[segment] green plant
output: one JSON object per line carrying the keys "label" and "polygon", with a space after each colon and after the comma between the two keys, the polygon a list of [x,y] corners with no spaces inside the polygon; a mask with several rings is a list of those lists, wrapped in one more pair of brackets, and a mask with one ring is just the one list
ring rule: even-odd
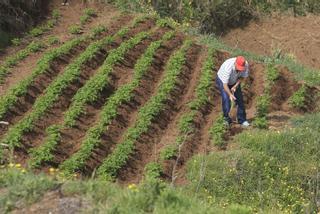
{"label": "green plant", "polygon": [[220,115],[215,121],[213,125],[210,129],[209,131],[211,140],[212,140],[213,144],[221,148],[221,147],[225,146],[226,143],[224,139],[224,136],[227,130],[225,125],[225,121],[223,115]]}
{"label": "green plant", "polygon": [[47,139],[45,139],[45,143],[41,145],[37,148],[33,148],[29,150],[30,156],[30,160],[29,158],[28,164],[31,168],[35,168],[38,167],[44,162],[53,160],[54,157],[52,153],[58,141],[60,140],[61,136],[59,131],[61,127],[57,125],[53,125],[53,126],[48,127],[46,131]]}
{"label": "green plant", "polygon": [[96,16],[96,11],[92,8],[87,8],[84,10],[84,14],[90,17]]}
{"label": "green plant", "polygon": [[112,179],[116,174],[119,169],[127,162],[129,155],[133,152],[137,138],[143,133],[146,132],[151,124],[152,119],[160,112],[168,95],[174,88],[179,75],[181,72],[182,67],[185,62],[186,58],[185,58],[187,50],[189,49],[192,43],[190,40],[186,40],[182,48],[175,52],[170,58],[166,66],[166,72],[159,86],[157,93],[139,110],[137,119],[134,125],[128,129],[124,135],[125,136],[124,141],[117,145],[112,154],[107,157],[97,171],[99,176],[106,179]]}
{"label": "green plant", "polygon": [[91,34],[92,32],[92,37],[94,38],[98,36],[99,35],[100,35],[104,32],[106,32],[107,28],[104,26],[102,25],[100,25],[92,29]]}
{"label": "green plant", "polygon": [[[151,43],[144,54],[137,62],[134,69],[134,76],[133,81],[120,87],[108,100],[103,107],[100,118],[97,124],[89,129],[79,151],[61,165],[61,169],[68,174],[72,173],[77,169],[82,168],[92,151],[100,142],[101,135],[106,128],[117,114],[117,109],[122,103],[131,99],[133,91],[139,84],[142,77],[152,63],[156,50],[160,47],[163,42],[169,40],[173,35],[173,31],[165,34],[162,40]],[[82,91],[79,91],[78,98],[83,97],[82,99],[75,99],[65,116],[66,126],[74,123],[75,119],[82,111],[83,106],[86,102],[90,102],[90,99],[98,97],[96,95],[100,90],[92,90],[91,82],[104,87],[107,82],[103,77],[108,77],[107,73],[112,71],[112,67],[118,58],[121,59],[127,50],[133,47],[149,34],[142,32],[127,42],[110,54],[105,63],[106,67],[100,74],[95,76],[84,86]],[[99,89],[99,87],[95,88]]]}
{"label": "green plant", "polygon": [[[110,68],[110,63],[113,64],[118,60],[121,60],[123,52],[126,52],[128,48],[135,44],[137,42],[137,38],[121,44],[118,49],[112,51],[107,58],[104,63],[99,69],[98,73],[89,80],[76,94],[73,99],[71,106],[65,114],[64,119],[64,124],[56,131],[60,132],[67,124],[75,122],[75,119],[80,115],[85,104],[87,102],[95,100],[98,96],[98,94],[103,87],[107,84],[106,78],[108,77],[108,72],[112,72],[112,65]],[[129,30],[131,28],[135,26],[135,20],[130,27],[125,27],[121,29],[113,36],[108,36],[101,40],[89,46],[92,48],[95,47],[97,48],[105,46],[104,45],[114,41],[115,38],[119,37],[123,37]],[[58,143],[59,138],[52,138],[48,137],[46,142],[42,145],[46,147],[51,149],[47,151],[52,153],[57,143]],[[93,54],[87,49],[83,55],[84,56],[89,57]],[[78,71],[77,66],[69,65]],[[56,139],[57,142],[52,142],[51,138],[52,139]],[[140,36],[141,38],[141,35],[146,33],[141,33]],[[99,84],[100,88],[98,86]]]}
{"label": "green plant", "polygon": [[174,29],[179,25],[178,23],[173,20],[175,19],[169,18],[161,18],[163,19],[158,19],[156,23],[158,25],[156,26],[163,27],[168,27],[172,29]]}
{"label": "green plant", "polygon": [[58,38],[55,36],[50,36],[47,40],[48,44],[51,45],[55,45],[60,43],[59,38]]}
{"label": "green plant", "polygon": [[52,11],[52,18],[57,20],[58,19],[61,17],[61,14],[59,10],[55,9]]}
{"label": "green plant", "polygon": [[145,170],[144,174],[145,178],[149,180],[152,179],[157,179],[161,176],[162,172],[162,168],[160,164],[155,162],[152,162],[148,163],[145,167],[144,172]]}
{"label": "green plant", "polygon": [[0,67],[0,81],[1,83],[4,79],[6,75],[10,73],[10,68],[14,67],[16,65],[22,60],[26,58],[28,56],[33,52],[36,52],[42,49],[45,46],[40,42],[31,42],[26,48],[19,51],[15,54],[6,58],[4,62]]}
{"label": "green plant", "polygon": [[268,128],[268,123],[267,119],[268,109],[270,105],[271,101],[271,91],[272,87],[277,79],[278,79],[280,74],[276,68],[273,64],[268,64],[265,76],[264,91],[262,95],[257,98],[256,107],[256,116],[253,123],[254,126],[261,129],[265,129]]}
{"label": "green plant", "polygon": [[268,122],[266,117],[264,116],[260,117],[262,116],[258,117],[256,117],[253,122],[253,126],[260,129],[267,129],[268,127]]}
{"label": "green plant", "polygon": [[47,109],[53,105],[56,100],[65,88],[81,74],[81,66],[85,63],[92,59],[98,51],[108,44],[114,41],[115,36],[106,36],[106,37],[89,45],[86,50],[82,53],[73,62],[66,67],[64,73],[56,78],[46,89],[44,95],[38,98],[35,102],[31,111],[21,120],[11,128],[1,142],[9,145],[13,148],[20,145],[20,140],[24,132],[32,130],[35,122],[45,113]]}
{"label": "green plant", "polygon": [[43,55],[32,72],[32,75],[18,83],[18,84],[9,89],[7,93],[3,96],[1,96],[0,101],[0,118],[2,118],[9,108],[13,106],[17,101],[19,97],[24,95],[27,91],[28,86],[32,83],[37,76],[45,72],[49,69],[50,65],[51,62],[57,58],[62,55],[70,52],[70,50],[78,45],[82,42],[84,42],[86,38],[85,37],[81,37],[69,41],[62,45],[62,46],[49,51]]}
{"label": "green plant", "polygon": [[294,93],[289,99],[289,103],[292,107],[296,108],[300,108],[300,109],[304,107],[305,107],[305,103],[307,94],[307,87],[304,85],[300,87],[299,90]]}
{"label": "green plant", "polygon": [[169,145],[167,146],[161,150],[160,155],[160,160],[168,160],[173,158],[177,155],[178,149],[178,145]]}
{"label": "green plant", "polygon": [[257,113],[257,117],[265,117],[267,115],[269,106],[270,105],[271,97],[269,94],[263,94],[263,95],[257,98],[257,102],[256,105],[257,111],[256,109]]}
{"label": "green plant", "polygon": [[21,43],[21,39],[19,38],[15,38],[11,40],[11,43],[15,46],[19,46]]}
{"label": "green plant", "polygon": [[37,37],[43,34],[44,32],[44,30],[40,27],[36,27],[32,29],[29,33],[29,35],[33,37]]}
{"label": "green plant", "polygon": [[75,34],[80,34],[81,32],[81,26],[75,25],[71,25],[68,30],[70,32],[68,33]]}

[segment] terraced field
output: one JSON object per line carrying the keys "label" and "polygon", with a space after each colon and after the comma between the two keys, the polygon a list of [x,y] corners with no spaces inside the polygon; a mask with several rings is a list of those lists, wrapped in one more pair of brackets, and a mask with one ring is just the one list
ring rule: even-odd
{"label": "terraced field", "polygon": [[[236,134],[243,131],[239,125],[234,124],[230,130],[221,129],[220,119],[221,103],[214,81],[218,68],[230,55],[225,52],[200,45],[196,41],[171,27],[167,21],[145,16],[134,18],[123,14],[105,24],[104,28],[93,28],[82,34],[68,38],[59,44],[42,51],[37,57],[36,63],[30,64],[31,72],[24,72],[19,62],[10,66],[10,72],[3,72],[0,105],[0,120],[9,122],[9,126],[1,125],[0,134],[0,152],[1,163],[13,162],[20,163],[37,171],[47,172],[50,168],[57,168],[65,175],[94,176],[109,179],[116,179],[121,183],[138,182],[145,176],[159,176],[171,182],[183,182],[185,163],[195,154],[220,149],[229,149],[227,143]],[[318,93],[317,89],[295,81],[293,76],[286,68],[250,62],[250,77],[243,87],[246,106],[249,120],[267,120],[269,128],[276,129],[284,125],[291,116],[313,110],[314,94]],[[293,107],[291,99],[302,90],[307,90],[311,96],[303,96],[303,106]],[[98,13],[93,19],[97,19],[102,15]],[[24,49],[29,53],[30,45]],[[23,56],[27,59],[35,56]],[[7,61],[2,60],[5,67]]]}

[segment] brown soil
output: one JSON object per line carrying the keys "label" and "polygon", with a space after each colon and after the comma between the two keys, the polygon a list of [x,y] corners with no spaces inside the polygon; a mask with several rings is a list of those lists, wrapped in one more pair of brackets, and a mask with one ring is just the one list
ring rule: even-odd
{"label": "brown soil", "polygon": [[[71,84],[64,90],[54,106],[49,110],[47,112],[40,121],[37,122],[33,130],[27,133],[23,137],[23,142],[24,148],[20,148],[19,151],[23,151],[24,154],[29,148],[36,147],[42,143],[45,136],[45,129],[49,126],[53,124],[61,124],[64,117],[63,113],[67,110],[71,103],[73,97],[76,93],[85,83],[90,77],[94,75],[97,70],[103,63],[106,57],[108,52],[112,49],[118,47],[123,40],[118,38],[114,44],[109,45],[98,53],[88,62],[82,68],[82,72],[78,79]],[[151,20],[141,24],[134,29],[130,31],[124,39],[127,39],[139,32],[145,30],[150,29],[154,25],[154,21]],[[121,27],[120,23],[117,23],[113,29],[112,34],[119,30]],[[71,133],[71,136],[78,137],[77,133]],[[137,49],[136,51],[131,53],[133,55],[137,53]],[[16,156],[21,157],[23,156],[21,153]],[[69,143],[65,145],[73,145]],[[65,149],[60,150],[65,152]],[[145,48],[141,46],[142,50]],[[83,132],[82,135],[86,132]],[[134,62],[131,63],[134,64]]]}
{"label": "brown soil", "polygon": [[[38,38],[32,39],[35,41],[46,41],[49,37],[53,35],[59,39],[61,43],[63,43],[75,37],[75,36],[67,32],[67,29],[71,26],[75,24],[80,24],[80,17],[83,13],[84,8],[88,7],[93,8],[97,11],[99,15],[91,19],[95,21],[92,21],[86,24],[82,27],[82,34],[88,34],[93,27],[100,25],[109,26],[110,22],[120,15],[120,12],[111,6],[106,4],[91,3],[87,5],[85,5],[78,3],[74,3],[67,7],[61,6],[61,1],[54,0],[49,7],[59,9],[61,17],[57,25],[50,31],[45,33]],[[11,73],[6,77],[5,82],[0,85],[0,96],[4,94],[10,88],[25,78],[31,75],[31,73],[36,64],[43,54],[43,51],[38,53],[32,53],[26,58],[20,62],[14,67],[10,71]],[[11,47],[7,48],[5,56],[9,56],[26,47],[31,41],[30,39],[25,39],[24,44],[18,47]],[[4,57],[0,57],[0,65],[5,59]],[[57,44],[48,49],[48,51],[53,48],[57,47]]]}
{"label": "brown soil", "polygon": [[[32,107],[38,96],[43,95],[47,87],[58,75],[62,73],[69,63],[70,64],[78,55],[85,50],[86,46],[88,46],[91,41],[87,41],[82,43],[78,46],[71,50],[70,54],[65,54],[52,62],[48,71],[36,77],[32,84],[28,88],[26,94],[18,98],[18,100],[15,105],[9,109],[2,119],[9,122],[10,124],[14,124],[24,117],[28,112],[32,110]],[[110,26],[108,31],[104,34],[99,37],[102,38],[102,36],[111,35],[118,31],[122,25],[127,23],[131,18],[130,16],[124,16],[111,25]],[[4,133],[11,125],[6,127],[2,127],[0,130],[0,135],[1,137]]]}
{"label": "brown soil", "polygon": [[171,123],[175,121],[175,118],[183,105],[186,102],[189,85],[193,85],[197,78],[197,73],[191,72],[194,71],[201,47],[195,45],[187,52],[187,61],[180,76],[175,89],[169,96],[165,104],[163,109],[158,116],[152,123],[147,133],[142,134],[142,135],[136,143],[135,148],[135,152],[130,156],[126,166],[122,168],[119,172],[118,179],[120,183],[137,183],[141,178],[143,174],[144,166],[149,162],[154,160],[150,159],[157,143],[161,140],[161,138],[169,127]]}
{"label": "brown soil", "polygon": [[[151,96],[155,93],[155,89],[154,84],[155,84],[159,83],[163,75],[164,67],[166,62],[170,55],[177,47],[181,45],[182,41],[182,36],[177,36],[177,37],[166,43],[158,50],[155,56],[155,59],[152,64],[147,73],[143,78],[138,88],[135,89],[133,96],[130,102],[125,103],[118,108],[118,115],[112,122],[109,126],[107,131],[102,137],[102,143],[99,147],[95,149],[91,156],[91,158],[87,161],[86,168],[87,173],[92,172],[95,168],[99,166],[105,157],[112,152],[117,143],[123,142],[122,141],[124,134],[128,127],[132,126],[135,122],[138,111],[138,109],[146,103]],[[150,84],[151,81],[153,84]]]}
{"label": "brown soil", "polygon": [[61,142],[58,146],[57,151],[64,151],[55,157],[54,164],[58,164],[67,159],[79,149],[83,140],[88,129],[96,124],[100,115],[101,108],[102,108],[108,99],[107,98],[114,93],[116,89],[127,83],[132,80],[134,66],[139,57],[141,56],[146,48],[151,42],[159,39],[164,32],[164,30],[160,30],[156,32],[150,38],[146,39],[134,48],[128,52],[124,58],[126,59],[126,63],[115,66],[111,75],[110,82],[100,95],[98,100],[94,103],[87,105],[85,110],[86,114],[83,114],[77,121],[75,127],[63,130],[62,138]]}
{"label": "brown soil", "polygon": [[275,49],[280,48],[285,53],[293,55],[297,61],[302,63],[308,66],[320,69],[320,58],[318,57],[320,53],[319,49],[320,43],[320,16],[309,15],[308,16],[302,17],[283,16],[267,17],[259,22],[253,21],[246,27],[233,30],[226,34],[222,39],[224,42],[232,47],[236,47],[251,52],[263,55],[270,55]]}

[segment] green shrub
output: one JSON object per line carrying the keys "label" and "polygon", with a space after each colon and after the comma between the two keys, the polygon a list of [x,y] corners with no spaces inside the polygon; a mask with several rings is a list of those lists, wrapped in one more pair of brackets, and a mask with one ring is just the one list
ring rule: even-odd
{"label": "green shrub", "polygon": [[44,32],[44,30],[40,27],[36,27],[32,29],[29,33],[29,35],[33,37],[37,37],[43,34]]}
{"label": "green shrub", "polygon": [[54,9],[52,12],[52,18],[56,19],[56,20],[60,18],[61,16],[61,14],[59,10],[58,9]]}
{"label": "green shrub", "polygon": [[255,119],[254,117],[253,126],[260,129],[267,129],[268,127],[268,122],[266,117],[256,117]]}
{"label": "green shrub", "polygon": [[51,45],[55,45],[60,43],[59,37],[58,39],[56,36],[50,36],[47,41],[48,41],[48,44]]}
{"label": "green shrub", "polygon": [[145,170],[144,174],[146,179],[150,180],[151,179],[157,179],[161,176],[162,172],[162,168],[160,164],[155,162],[151,162],[146,165],[144,170]]}
{"label": "green shrub", "polygon": [[303,85],[303,86],[299,88],[299,90],[294,93],[289,99],[289,103],[292,107],[296,108],[300,108],[300,109],[304,107],[305,107],[306,95],[308,94],[306,94],[307,92],[306,91],[307,89],[305,85]]}
{"label": "green shrub", "polygon": [[11,40],[11,43],[15,46],[19,46],[21,43],[21,39],[19,38],[15,38]]}
{"label": "green shrub", "polygon": [[213,125],[210,129],[209,131],[211,139],[214,145],[215,145],[221,148],[222,147],[226,144],[225,139],[224,141],[224,136],[226,132],[227,129],[226,128],[225,121],[223,115],[220,115],[216,120]]}
{"label": "green shrub", "polygon": [[92,8],[87,8],[84,10],[84,14],[90,17],[96,16],[96,11]]}
{"label": "green shrub", "polygon": [[257,100],[256,106],[257,110],[257,117],[265,117],[267,115],[269,106],[270,105],[271,97],[269,94],[265,94],[263,95],[258,97]]}
{"label": "green shrub", "polygon": [[92,36],[94,38],[99,35],[100,35],[108,29],[104,26],[102,25],[100,25],[96,27],[91,30]]}
{"label": "green shrub", "polygon": [[69,33],[74,34],[80,34],[81,32],[81,27],[77,25],[74,25],[70,26],[68,30],[69,30]]}
{"label": "green shrub", "polygon": [[160,155],[160,159],[163,160],[168,160],[173,158],[177,155],[178,149],[178,145],[168,145],[168,146],[161,150]]}

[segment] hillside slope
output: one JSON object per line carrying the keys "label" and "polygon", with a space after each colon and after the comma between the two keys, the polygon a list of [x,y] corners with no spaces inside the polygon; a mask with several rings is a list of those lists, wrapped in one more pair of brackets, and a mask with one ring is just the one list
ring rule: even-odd
{"label": "hillside slope", "polygon": [[[11,66],[4,72],[0,92],[0,119],[9,122],[8,126],[0,125],[1,163],[15,162],[38,171],[49,172],[51,168],[58,169],[65,176],[73,176],[88,177],[92,175],[108,179],[116,179],[121,183],[138,183],[151,171],[156,171],[165,180],[184,184],[185,164],[193,155],[223,149],[230,149],[226,144],[218,146],[210,130],[217,124],[221,109],[221,101],[214,83],[215,75],[219,67],[231,54],[209,48],[197,43],[195,40],[172,28],[169,21],[147,16],[137,16],[121,13],[109,5],[93,4],[83,5],[79,3],[64,7],[56,5],[61,11],[61,17],[56,26],[35,40],[46,41],[52,34],[60,41],[52,45],[45,44],[40,52],[32,53]],[[243,86],[249,121],[255,121],[261,107],[261,97],[268,97],[268,101],[262,105],[267,109],[262,118],[267,120],[269,128],[278,130],[284,127],[292,116],[315,111],[319,98],[314,99],[319,90],[297,81],[287,68],[273,65],[266,65],[250,61],[251,70],[249,79]],[[244,130],[235,122],[230,129],[225,131],[221,140],[227,142]],[[17,48],[9,48],[6,56],[1,57],[1,63],[5,64],[9,57],[26,47],[22,45]],[[290,102],[298,96],[300,103],[295,107]],[[270,83],[268,71],[275,73],[275,77]]]}

